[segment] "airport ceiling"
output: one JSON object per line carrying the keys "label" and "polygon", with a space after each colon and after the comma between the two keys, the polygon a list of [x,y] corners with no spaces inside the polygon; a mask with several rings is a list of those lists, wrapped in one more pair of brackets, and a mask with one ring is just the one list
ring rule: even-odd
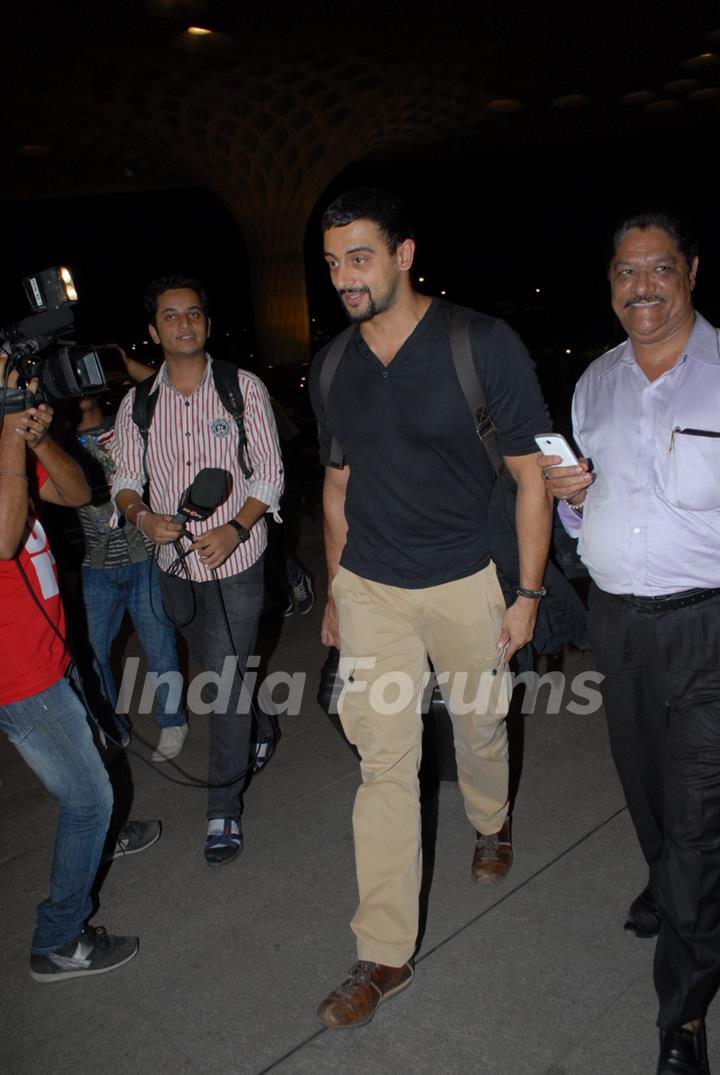
{"label": "airport ceiling", "polygon": [[511,150],[552,151],[553,146],[597,142],[656,131],[668,134],[667,168],[683,166],[672,154],[672,132],[694,128],[712,131],[720,118],[720,6],[716,0],[530,3],[510,0],[436,4],[426,15],[420,5],[365,0],[355,4],[246,2],[239,0],[71,0],[65,3],[42,1],[4,6],[2,66],[3,92],[0,197],[6,199],[205,184],[227,199],[234,189],[256,201],[306,190],[308,207],[339,170],[356,161],[453,160]]}

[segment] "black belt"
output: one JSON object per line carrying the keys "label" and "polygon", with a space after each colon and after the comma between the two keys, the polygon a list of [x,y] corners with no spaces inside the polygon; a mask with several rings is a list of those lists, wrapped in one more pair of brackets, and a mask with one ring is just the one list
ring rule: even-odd
{"label": "black belt", "polygon": [[701,602],[720,594],[720,588],[705,589],[701,588],[696,588],[667,595],[651,596],[639,596],[631,594],[618,595],[623,602],[638,611],[643,612],[657,613],[675,610]]}

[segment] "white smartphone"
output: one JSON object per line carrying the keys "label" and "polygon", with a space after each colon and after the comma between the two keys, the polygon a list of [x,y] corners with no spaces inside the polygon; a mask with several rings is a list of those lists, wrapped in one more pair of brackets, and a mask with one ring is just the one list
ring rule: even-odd
{"label": "white smartphone", "polygon": [[541,452],[545,455],[551,455],[563,457],[561,463],[552,466],[573,466],[578,465],[578,459],[571,448],[567,441],[561,434],[552,434],[544,434],[533,437],[536,443]]}

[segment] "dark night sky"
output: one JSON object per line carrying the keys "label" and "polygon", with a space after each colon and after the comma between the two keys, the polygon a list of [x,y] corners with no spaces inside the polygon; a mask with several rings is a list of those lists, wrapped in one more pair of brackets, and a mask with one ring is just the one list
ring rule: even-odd
{"label": "dark night sky", "polygon": [[[391,186],[412,203],[418,219],[417,274],[427,278],[423,289],[504,317],[519,330],[537,358],[545,387],[564,398],[589,356],[620,338],[609,308],[603,261],[610,222],[637,201],[662,199],[693,212],[703,246],[696,305],[715,323],[720,322],[720,228],[710,132],[697,131],[664,139],[658,133],[643,142],[554,147],[541,155],[518,152],[490,158],[433,161],[393,167],[358,166],[340,176],[323,195],[309,224],[306,243],[309,301],[315,331],[330,333],[342,328],[343,320],[322,264],[318,217],[330,198],[351,184],[371,182]],[[223,206],[206,190],[190,190],[33,201],[3,205],[3,255],[0,273],[4,297],[0,324],[26,315],[20,277],[59,262],[73,269],[81,299],[76,311],[77,336],[84,341],[139,340],[143,338],[142,292],[144,283],[155,274],[178,269],[195,273],[207,282],[213,301],[214,351],[230,353],[252,366],[252,312],[249,279],[241,234]]]}

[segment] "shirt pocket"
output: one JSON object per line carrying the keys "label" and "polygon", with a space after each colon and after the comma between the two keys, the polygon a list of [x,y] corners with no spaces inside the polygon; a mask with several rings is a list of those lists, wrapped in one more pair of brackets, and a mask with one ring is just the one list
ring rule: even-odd
{"label": "shirt pocket", "polygon": [[720,509],[720,430],[683,427],[677,425],[672,430],[667,462],[666,499],[673,505],[687,510],[708,511]]}

